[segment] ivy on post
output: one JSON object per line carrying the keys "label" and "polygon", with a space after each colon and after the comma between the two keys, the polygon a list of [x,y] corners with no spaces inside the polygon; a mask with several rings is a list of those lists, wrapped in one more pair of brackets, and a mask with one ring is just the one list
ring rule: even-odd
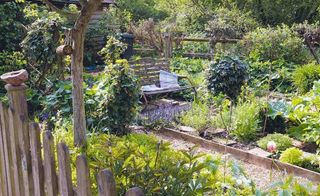
{"label": "ivy on post", "polygon": [[[84,47],[85,33],[89,22],[92,16],[101,4],[102,0],[78,0],[81,6],[81,10],[78,15],[71,33],[72,41],[71,67],[72,88],[73,101],[73,121],[74,141],[75,146],[84,146],[86,143],[86,123],[84,102],[83,91],[83,59]],[[72,14],[62,10],[58,8],[49,0],[42,0],[51,10],[56,11],[63,14]]]}

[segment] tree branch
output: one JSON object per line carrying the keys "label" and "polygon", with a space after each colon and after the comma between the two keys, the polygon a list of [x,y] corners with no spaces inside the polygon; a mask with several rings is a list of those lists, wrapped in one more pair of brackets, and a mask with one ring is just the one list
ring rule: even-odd
{"label": "tree branch", "polygon": [[77,29],[81,29],[81,27],[85,27],[89,22],[93,14],[101,4],[102,0],[88,0],[83,6],[77,19],[75,24],[74,29],[79,30]]}

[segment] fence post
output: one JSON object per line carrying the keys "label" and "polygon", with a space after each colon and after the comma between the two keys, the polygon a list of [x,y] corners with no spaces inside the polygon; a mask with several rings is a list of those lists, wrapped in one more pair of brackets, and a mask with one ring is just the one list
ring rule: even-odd
{"label": "fence post", "polygon": [[134,188],[131,188],[127,191],[125,196],[144,196],[143,190],[141,188],[137,187],[132,187]]}
{"label": "fence post", "polygon": [[70,156],[68,148],[66,144],[64,143],[59,143],[57,146],[58,161],[59,169],[59,188],[61,196],[72,196],[74,195],[72,181],[71,173]]}
{"label": "fence post", "polygon": [[83,155],[79,155],[76,160],[76,165],[77,183],[77,195],[80,196],[91,196],[91,188],[90,177],[90,173],[88,163],[85,155],[81,154]]}
{"label": "fence post", "polygon": [[21,194],[27,195],[33,195],[33,182],[31,161],[30,140],[29,135],[28,116],[27,101],[26,94],[27,86],[23,83],[28,80],[28,74],[26,70],[20,70],[18,71],[10,72],[2,75],[1,78],[3,80],[7,83],[5,86],[9,100],[9,105],[11,109],[14,113],[13,118],[13,128],[17,133],[17,138],[18,146],[19,150],[16,152],[21,153],[21,161],[13,164],[20,164],[22,169],[23,187]]}
{"label": "fence post", "polygon": [[164,40],[164,55],[166,59],[168,59],[172,57],[173,47],[172,49],[172,44],[171,35],[169,33],[165,33],[163,34]]}
{"label": "fence post", "polygon": [[215,38],[211,37],[209,41],[209,45],[211,57],[211,60],[214,61],[215,50],[216,42]]}
{"label": "fence post", "polygon": [[116,185],[112,172],[108,170],[103,170],[99,172],[98,177],[98,188],[99,196],[116,196]]}

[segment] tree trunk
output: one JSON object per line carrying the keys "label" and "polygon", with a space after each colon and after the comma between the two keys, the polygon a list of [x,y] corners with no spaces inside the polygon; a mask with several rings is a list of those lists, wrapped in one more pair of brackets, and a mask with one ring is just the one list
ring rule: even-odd
{"label": "tree trunk", "polygon": [[73,42],[74,46],[73,53],[71,57],[71,67],[72,85],[73,91],[72,89],[73,100],[72,98],[73,104],[73,121],[74,141],[75,146],[83,146],[86,142],[86,123],[85,112],[83,92],[83,57],[84,39],[85,33],[84,29],[74,29],[73,34]]}
{"label": "tree trunk", "polygon": [[73,52],[71,56],[71,74],[72,78],[73,112],[73,122],[74,142],[75,146],[84,146],[86,143],[86,123],[83,90],[83,57],[84,49],[85,33],[89,22],[93,14],[101,4],[101,0],[91,0],[83,2],[81,11],[76,21],[72,32],[73,44]]}

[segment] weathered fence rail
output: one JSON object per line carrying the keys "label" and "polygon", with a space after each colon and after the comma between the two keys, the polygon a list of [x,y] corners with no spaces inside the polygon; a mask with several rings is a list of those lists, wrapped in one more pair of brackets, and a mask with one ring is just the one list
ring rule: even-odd
{"label": "weathered fence rail", "polygon": [[[68,147],[65,143],[58,143],[56,147],[52,133],[41,129],[40,124],[28,120],[26,98],[25,94],[27,88],[24,84],[17,86],[13,86],[7,83],[6,87],[8,94],[10,104],[9,108],[0,102],[0,196],[55,196],[59,195],[64,196],[91,196],[92,194],[88,162],[84,154],[79,155],[76,160],[76,187],[72,181],[70,155]],[[100,196],[116,196],[116,184],[112,173],[108,170],[101,170],[97,176],[98,192]],[[126,195],[133,196],[143,196],[141,188],[135,188],[128,190]]]}

